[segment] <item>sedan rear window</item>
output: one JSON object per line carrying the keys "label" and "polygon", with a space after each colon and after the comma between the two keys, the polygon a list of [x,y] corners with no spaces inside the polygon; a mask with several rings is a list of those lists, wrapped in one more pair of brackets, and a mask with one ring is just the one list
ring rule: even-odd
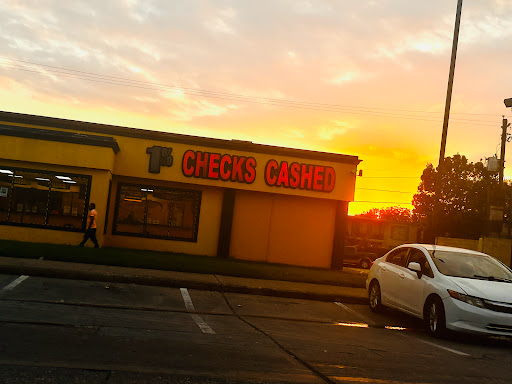
{"label": "sedan rear window", "polygon": [[487,255],[482,255],[460,252],[444,251],[436,250],[434,251],[429,251],[433,261],[440,273],[450,276],[492,280],[500,280],[512,282],[512,271],[504,265],[492,257]]}

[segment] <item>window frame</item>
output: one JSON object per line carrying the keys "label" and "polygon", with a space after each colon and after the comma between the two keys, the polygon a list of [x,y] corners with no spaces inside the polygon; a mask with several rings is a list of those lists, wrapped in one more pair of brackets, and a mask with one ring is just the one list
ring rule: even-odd
{"label": "window frame", "polygon": [[[12,170],[15,174],[17,171],[21,172],[36,173],[42,176],[65,176],[79,178],[87,180],[85,197],[84,202],[84,210],[82,220],[81,228],[72,228],[53,225],[48,225],[49,213],[48,206],[45,215],[45,224],[22,223],[0,220],[0,225],[5,225],[21,227],[46,229],[63,231],[68,232],[81,232],[85,231],[88,212],[88,208],[90,199],[90,194],[92,186],[92,175],[77,174],[66,172],[44,170],[40,169],[15,167],[4,165],[0,165],[0,169]],[[8,212],[8,218],[11,216],[11,200],[15,186],[14,177],[11,184],[11,192],[9,197]],[[48,191],[48,202],[51,198],[51,182]]]}
{"label": "window frame", "polygon": [[[409,247],[403,247],[394,250],[386,256],[386,262],[387,262],[396,266],[400,267],[407,268],[407,261],[409,257],[409,253],[410,249]],[[405,252],[405,254],[403,258],[405,265],[399,264],[396,263],[391,261],[390,258],[394,255],[399,253],[401,252]]]}
{"label": "window frame", "polygon": [[421,270],[422,275],[427,276],[430,278],[434,278],[434,271],[431,264],[430,263],[429,259],[422,250],[417,248],[411,247],[408,253],[407,258],[407,263],[406,261],[407,267],[411,261],[411,257],[414,251],[415,252],[420,253],[426,261],[427,264],[430,270],[431,271],[424,271],[423,264],[419,263],[422,268],[422,272]]}
{"label": "window frame", "polygon": [[[155,185],[151,185],[151,183],[142,184],[136,183],[130,183],[118,182],[117,185],[116,197],[112,227],[112,235],[155,239],[176,241],[193,242],[197,243],[199,228],[199,222],[202,199],[202,191],[195,189],[188,189]],[[135,233],[118,231],[117,229],[118,223],[119,209],[121,201],[121,191],[124,186],[129,187],[152,189],[158,189],[162,190],[184,192],[197,195],[197,214],[195,218],[193,218],[193,238],[186,238],[171,236],[167,236],[144,233]],[[144,217],[143,225],[144,229],[147,225],[146,221],[146,217]],[[146,199],[145,216],[147,213],[147,201]]]}

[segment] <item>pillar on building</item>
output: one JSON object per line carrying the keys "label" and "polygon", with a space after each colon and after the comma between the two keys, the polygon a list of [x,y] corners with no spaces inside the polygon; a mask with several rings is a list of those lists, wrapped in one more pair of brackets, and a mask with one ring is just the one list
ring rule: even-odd
{"label": "pillar on building", "polygon": [[343,268],[345,241],[347,230],[348,202],[344,201],[339,201],[336,206],[335,229],[333,240],[333,248],[331,265],[331,269],[338,270],[342,270]]}

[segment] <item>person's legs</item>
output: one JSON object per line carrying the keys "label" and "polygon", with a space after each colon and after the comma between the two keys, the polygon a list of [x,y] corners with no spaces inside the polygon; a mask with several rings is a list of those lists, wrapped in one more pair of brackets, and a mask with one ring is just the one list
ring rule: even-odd
{"label": "person's legs", "polygon": [[87,230],[86,231],[84,234],[84,236],[82,242],[78,245],[81,247],[85,246],[84,245],[90,237],[90,232],[91,231]]}
{"label": "person's legs", "polygon": [[92,228],[91,231],[90,238],[93,243],[95,248],[99,248],[99,246],[98,242],[96,238],[96,228]]}

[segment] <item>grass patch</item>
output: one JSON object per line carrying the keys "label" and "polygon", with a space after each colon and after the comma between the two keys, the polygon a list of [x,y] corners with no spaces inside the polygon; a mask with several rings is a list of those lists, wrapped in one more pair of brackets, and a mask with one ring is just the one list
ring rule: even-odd
{"label": "grass patch", "polygon": [[300,267],[220,258],[176,253],[138,250],[119,248],[102,248],[98,249],[56,244],[29,243],[5,240],[0,240],[0,256],[37,259],[41,257],[47,260],[74,262],[92,264],[187,272],[276,280],[359,287],[363,287],[366,276],[364,273],[337,271],[315,268]]}

